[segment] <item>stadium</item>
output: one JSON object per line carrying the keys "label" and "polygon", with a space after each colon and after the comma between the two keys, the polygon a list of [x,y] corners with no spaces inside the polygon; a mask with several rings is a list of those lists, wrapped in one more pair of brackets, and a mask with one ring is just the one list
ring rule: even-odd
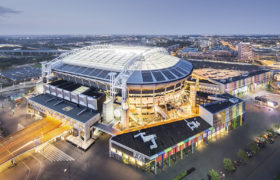
{"label": "stadium", "polygon": [[85,150],[89,148],[99,136],[101,131],[111,135],[109,142],[109,156],[117,159],[127,164],[131,164],[156,174],[159,169],[164,170],[164,164],[172,165],[171,159],[179,154],[181,159],[189,153],[193,153],[205,143],[211,142],[230,131],[244,125],[245,102],[226,92],[220,93],[205,94],[202,104],[197,98],[202,99],[199,87],[201,82],[206,82],[205,77],[193,73],[193,65],[188,61],[169,55],[164,48],[130,46],[100,45],[94,45],[70,51],[49,62],[42,63],[43,93],[28,99],[29,112],[52,118],[59,121],[62,126],[67,125],[69,133],[65,137],[67,141]]}
{"label": "stadium", "polygon": [[[193,108],[195,105],[195,83],[191,84],[187,83],[186,79],[190,76],[193,70],[192,64],[185,60],[169,55],[167,51],[163,48],[129,46],[95,45],[73,50],[63,54],[52,61],[42,64],[42,74],[44,82],[44,93],[29,100],[30,108],[43,114],[47,114],[65,119],[77,129],[79,134],[83,134],[86,140],[90,136],[91,128],[95,128],[111,134],[115,134],[162,124],[180,119],[194,116]],[[70,113],[75,110],[76,113]]]}

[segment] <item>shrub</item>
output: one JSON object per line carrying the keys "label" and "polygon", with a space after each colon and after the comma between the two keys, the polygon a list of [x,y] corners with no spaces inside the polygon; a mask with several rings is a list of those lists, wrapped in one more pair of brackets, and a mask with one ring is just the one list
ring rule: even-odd
{"label": "shrub", "polygon": [[274,127],[276,130],[280,129],[280,124],[275,124]]}
{"label": "shrub", "polygon": [[187,174],[187,171],[185,171],[183,172],[176,177],[172,179],[174,180],[180,180],[184,178]]}
{"label": "shrub", "polygon": [[272,134],[270,135],[275,136],[275,133],[273,129],[267,129],[267,131],[266,129],[267,133]]}
{"label": "shrub", "polygon": [[245,162],[249,161],[248,160],[248,159],[247,155],[245,151],[241,149],[239,149],[237,155],[237,156]]}
{"label": "shrub", "polygon": [[212,180],[219,180],[219,175],[213,168],[210,172],[209,170],[209,175],[211,179]]}
{"label": "shrub", "polygon": [[235,170],[235,168],[231,160],[232,159],[226,158],[224,158],[223,162],[225,170],[229,172],[231,172]]}
{"label": "shrub", "polygon": [[247,145],[250,150],[254,153],[256,153],[258,151],[258,147],[256,143],[254,142],[249,142],[251,143],[247,143],[249,144]]}

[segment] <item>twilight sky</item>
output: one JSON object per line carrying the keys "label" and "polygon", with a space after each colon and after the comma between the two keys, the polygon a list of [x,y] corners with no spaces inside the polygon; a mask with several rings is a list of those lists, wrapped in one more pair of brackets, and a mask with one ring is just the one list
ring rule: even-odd
{"label": "twilight sky", "polygon": [[280,34],[280,0],[0,0],[0,35],[29,35],[34,34],[38,35],[57,34],[159,34]]}

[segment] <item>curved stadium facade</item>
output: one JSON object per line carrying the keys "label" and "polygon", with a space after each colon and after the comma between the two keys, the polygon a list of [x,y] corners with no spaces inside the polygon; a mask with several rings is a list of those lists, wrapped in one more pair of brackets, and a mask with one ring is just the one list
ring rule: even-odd
{"label": "curved stadium facade", "polygon": [[[170,55],[165,49],[161,48],[122,46],[104,46],[96,45],[74,50],[63,55],[49,64],[51,72],[48,77],[50,81],[54,81],[58,79],[75,83],[92,88],[95,92],[107,94],[108,97],[103,106],[104,122],[108,123],[114,119],[120,121],[119,128],[123,129],[146,125],[176,118],[178,115],[174,111],[183,105],[189,104],[188,95],[189,91],[185,80],[190,76],[193,70],[193,65],[189,62]],[[185,110],[182,108],[182,113],[186,115],[190,112],[190,108],[185,106]]]}

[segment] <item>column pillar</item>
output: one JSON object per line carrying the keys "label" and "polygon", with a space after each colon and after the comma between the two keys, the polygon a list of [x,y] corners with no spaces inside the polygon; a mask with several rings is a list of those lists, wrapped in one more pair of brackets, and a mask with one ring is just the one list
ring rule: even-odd
{"label": "column pillar", "polygon": [[154,170],[155,176],[157,173],[157,162],[155,157]]}
{"label": "column pillar", "polygon": [[207,130],[206,137],[206,143],[208,146],[208,132]]}
{"label": "column pillar", "polygon": [[168,164],[170,168],[170,150],[168,153]]}
{"label": "column pillar", "polygon": [[211,142],[213,142],[213,129],[211,129]]}
{"label": "column pillar", "polygon": [[164,154],[162,154],[162,171],[164,168]]}
{"label": "column pillar", "polygon": [[193,146],[194,143],[192,141],[192,153],[194,153],[194,146],[193,148],[194,144]]}
{"label": "column pillar", "polygon": [[181,161],[183,158],[183,145],[181,145],[181,150],[180,148],[181,152]]}
{"label": "column pillar", "polygon": [[121,128],[124,129],[128,128],[129,123],[128,125],[128,119],[130,119],[126,116],[128,116],[128,107],[126,103],[122,103],[122,108],[121,123]]}
{"label": "column pillar", "polygon": [[228,132],[228,126],[230,125],[227,125],[226,128],[227,134]]}

